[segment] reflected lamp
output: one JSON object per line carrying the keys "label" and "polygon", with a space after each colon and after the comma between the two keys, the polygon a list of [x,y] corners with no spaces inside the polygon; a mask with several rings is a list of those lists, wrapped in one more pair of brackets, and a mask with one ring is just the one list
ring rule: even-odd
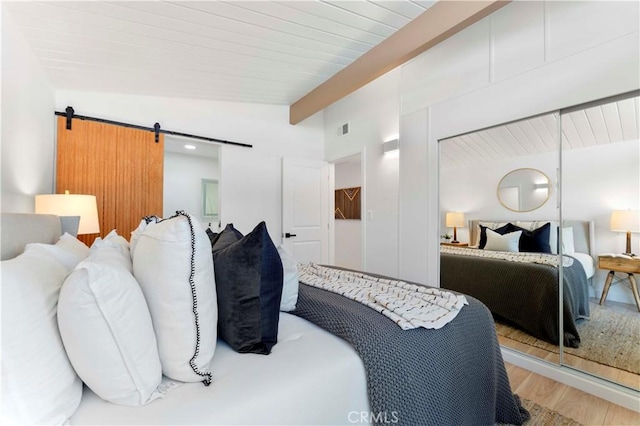
{"label": "reflected lamp", "polygon": [[446,227],[452,227],[454,231],[454,235],[452,243],[460,243],[457,240],[457,227],[464,227],[464,213],[458,212],[446,212],[445,223]]}
{"label": "reflected lamp", "polygon": [[611,231],[618,232],[626,232],[626,250],[624,254],[631,256],[635,256],[631,250],[631,233],[640,233],[640,210],[616,210],[612,212],[610,224]]}

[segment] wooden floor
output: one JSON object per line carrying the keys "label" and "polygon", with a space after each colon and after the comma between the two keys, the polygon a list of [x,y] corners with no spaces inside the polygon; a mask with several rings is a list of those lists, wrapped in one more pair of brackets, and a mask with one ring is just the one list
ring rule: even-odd
{"label": "wooden floor", "polygon": [[556,411],[585,425],[640,425],[640,413],[619,406],[597,397],[521,368],[509,363],[505,363],[513,392],[540,405]]}

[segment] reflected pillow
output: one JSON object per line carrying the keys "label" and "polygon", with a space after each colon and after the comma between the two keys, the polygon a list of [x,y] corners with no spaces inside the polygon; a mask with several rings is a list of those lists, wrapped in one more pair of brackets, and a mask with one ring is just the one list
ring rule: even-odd
{"label": "reflected pillow", "polygon": [[562,241],[563,253],[571,255],[571,254],[575,254],[576,250],[575,251],[574,235],[572,227],[562,228]]}
{"label": "reflected pillow", "polygon": [[546,224],[536,229],[530,231],[510,223],[511,228],[509,232],[518,231],[522,231],[519,243],[519,251],[522,252],[547,253],[551,253],[550,240],[551,223],[547,223]]}
{"label": "reflected pillow", "polygon": [[519,252],[519,241],[523,231],[518,231],[507,233],[503,235],[490,229],[486,229],[486,235],[487,241],[484,250],[491,250],[509,252]]}
{"label": "reflected pillow", "polygon": [[512,224],[508,223],[504,225],[494,229],[488,227],[483,225],[479,225],[480,229],[480,233],[479,248],[484,249],[487,242],[487,236],[486,229],[490,229],[499,234],[502,235],[512,231]]}

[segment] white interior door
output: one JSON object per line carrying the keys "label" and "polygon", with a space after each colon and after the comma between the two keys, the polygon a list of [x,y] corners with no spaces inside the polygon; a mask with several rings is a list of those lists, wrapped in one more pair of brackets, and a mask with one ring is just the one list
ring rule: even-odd
{"label": "white interior door", "polygon": [[282,233],[283,246],[293,255],[298,262],[328,263],[329,259],[329,167],[328,163],[321,161],[283,158],[282,165]]}

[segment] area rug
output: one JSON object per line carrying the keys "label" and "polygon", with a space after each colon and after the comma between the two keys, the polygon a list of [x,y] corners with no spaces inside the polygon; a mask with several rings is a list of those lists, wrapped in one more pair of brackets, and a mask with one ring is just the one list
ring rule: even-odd
{"label": "area rug", "polygon": [[542,406],[530,400],[521,398],[522,405],[530,412],[531,418],[523,424],[526,426],[581,426],[581,423],[578,422],[555,411]]}
{"label": "area rug", "polygon": [[[581,322],[578,326],[581,342],[579,348],[565,348],[565,352],[581,358],[631,372],[640,375],[640,313],[614,306],[605,305],[601,306],[594,302],[590,303],[591,313],[590,319]],[[503,323],[496,321],[497,334],[504,337],[555,353],[559,353],[559,347],[533,337],[524,332]]]}

